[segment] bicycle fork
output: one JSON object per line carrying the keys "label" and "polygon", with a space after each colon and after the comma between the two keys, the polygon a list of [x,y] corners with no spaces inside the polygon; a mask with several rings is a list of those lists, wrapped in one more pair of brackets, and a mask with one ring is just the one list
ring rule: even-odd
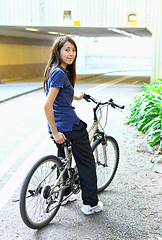
{"label": "bicycle fork", "polygon": [[107,167],[107,161],[108,159],[106,147],[107,147],[107,143],[104,137],[102,137],[101,144],[102,144],[102,148],[103,158],[104,162],[102,163],[101,163],[98,151],[98,148],[95,149],[95,158],[98,164],[103,166],[106,167]]}
{"label": "bicycle fork", "polygon": [[106,140],[103,144],[102,142],[102,147],[104,160],[105,167],[107,167],[107,157],[106,144]]}

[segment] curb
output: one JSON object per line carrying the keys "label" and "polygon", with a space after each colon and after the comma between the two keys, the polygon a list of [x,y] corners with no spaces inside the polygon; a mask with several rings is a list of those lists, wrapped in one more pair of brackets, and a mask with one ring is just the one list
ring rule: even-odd
{"label": "curb", "polygon": [[37,88],[23,92],[19,94],[17,94],[2,100],[0,100],[0,103],[5,102],[7,101],[18,97],[23,95],[39,90],[44,88],[42,87],[38,87],[40,88]]}

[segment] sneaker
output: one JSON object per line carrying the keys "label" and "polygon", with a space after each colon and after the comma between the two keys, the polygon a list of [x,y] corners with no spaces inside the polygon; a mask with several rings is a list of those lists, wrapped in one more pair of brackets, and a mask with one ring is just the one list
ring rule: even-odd
{"label": "sneaker", "polygon": [[93,207],[92,207],[89,205],[83,205],[83,208],[82,206],[81,210],[85,215],[90,215],[95,213],[100,212],[103,210],[103,204],[100,200],[97,205]]}
{"label": "sneaker", "polygon": [[[63,206],[63,205],[66,205],[69,202],[75,201],[77,199],[77,196],[74,194],[71,195],[69,194],[68,196],[64,196],[63,201],[61,205]],[[70,196],[69,195],[70,195]],[[65,199],[65,200],[64,199]]]}

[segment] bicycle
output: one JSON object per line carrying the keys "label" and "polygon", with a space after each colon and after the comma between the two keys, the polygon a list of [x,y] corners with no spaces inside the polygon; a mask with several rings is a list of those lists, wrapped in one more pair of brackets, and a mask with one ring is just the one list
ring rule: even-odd
{"label": "bicycle", "polygon": [[[54,217],[57,213],[61,205],[67,198],[63,200],[64,190],[67,188],[71,187],[71,193],[76,194],[80,192],[80,183],[78,171],[73,159],[72,152],[71,142],[67,139],[63,145],[65,153],[65,158],[60,158],[53,155],[44,156],[37,161],[26,176],[22,185],[20,196],[20,212],[23,222],[30,228],[35,229],[39,229],[47,225]],[[117,141],[111,136],[107,136],[99,121],[98,114],[102,109],[103,106],[107,106],[107,112],[106,123],[107,125],[108,110],[108,106],[115,108],[125,109],[123,108],[125,107],[114,103],[112,98],[106,102],[97,102],[94,98],[89,95],[85,94],[84,99],[89,102],[91,101],[97,105],[93,108],[94,120],[92,125],[89,130],[91,146],[95,157],[97,178],[97,187],[98,193],[106,189],[113,179],[117,170],[119,159],[119,147]],[[101,127],[99,130],[99,123]]]}

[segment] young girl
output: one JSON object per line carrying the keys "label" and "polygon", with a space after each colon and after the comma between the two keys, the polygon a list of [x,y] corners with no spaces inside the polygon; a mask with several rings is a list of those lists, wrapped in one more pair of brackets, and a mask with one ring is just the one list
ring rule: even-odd
{"label": "young girl", "polygon": [[[47,96],[44,108],[48,123],[48,131],[52,134],[54,139],[58,145],[64,142],[67,137],[72,143],[72,148],[73,154],[79,173],[80,180],[82,192],[83,207],[81,209],[82,212],[87,215],[102,211],[103,207],[102,202],[98,201],[97,190],[97,180],[96,175],[95,162],[89,141],[88,132],[87,134],[86,125],[76,114],[74,108],[72,104],[73,99],[78,100],[82,99],[85,93],[81,93],[80,96],[74,96],[74,87],[76,80],[76,68],[77,48],[76,44],[73,39],[67,36],[64,36],[57,39],[54,43],[52,47],[51,55],[45,70],[44,76],[44,80],[43,85]],[[61,148],[58,147],[58,155],[63,156],[64,154]]]}

